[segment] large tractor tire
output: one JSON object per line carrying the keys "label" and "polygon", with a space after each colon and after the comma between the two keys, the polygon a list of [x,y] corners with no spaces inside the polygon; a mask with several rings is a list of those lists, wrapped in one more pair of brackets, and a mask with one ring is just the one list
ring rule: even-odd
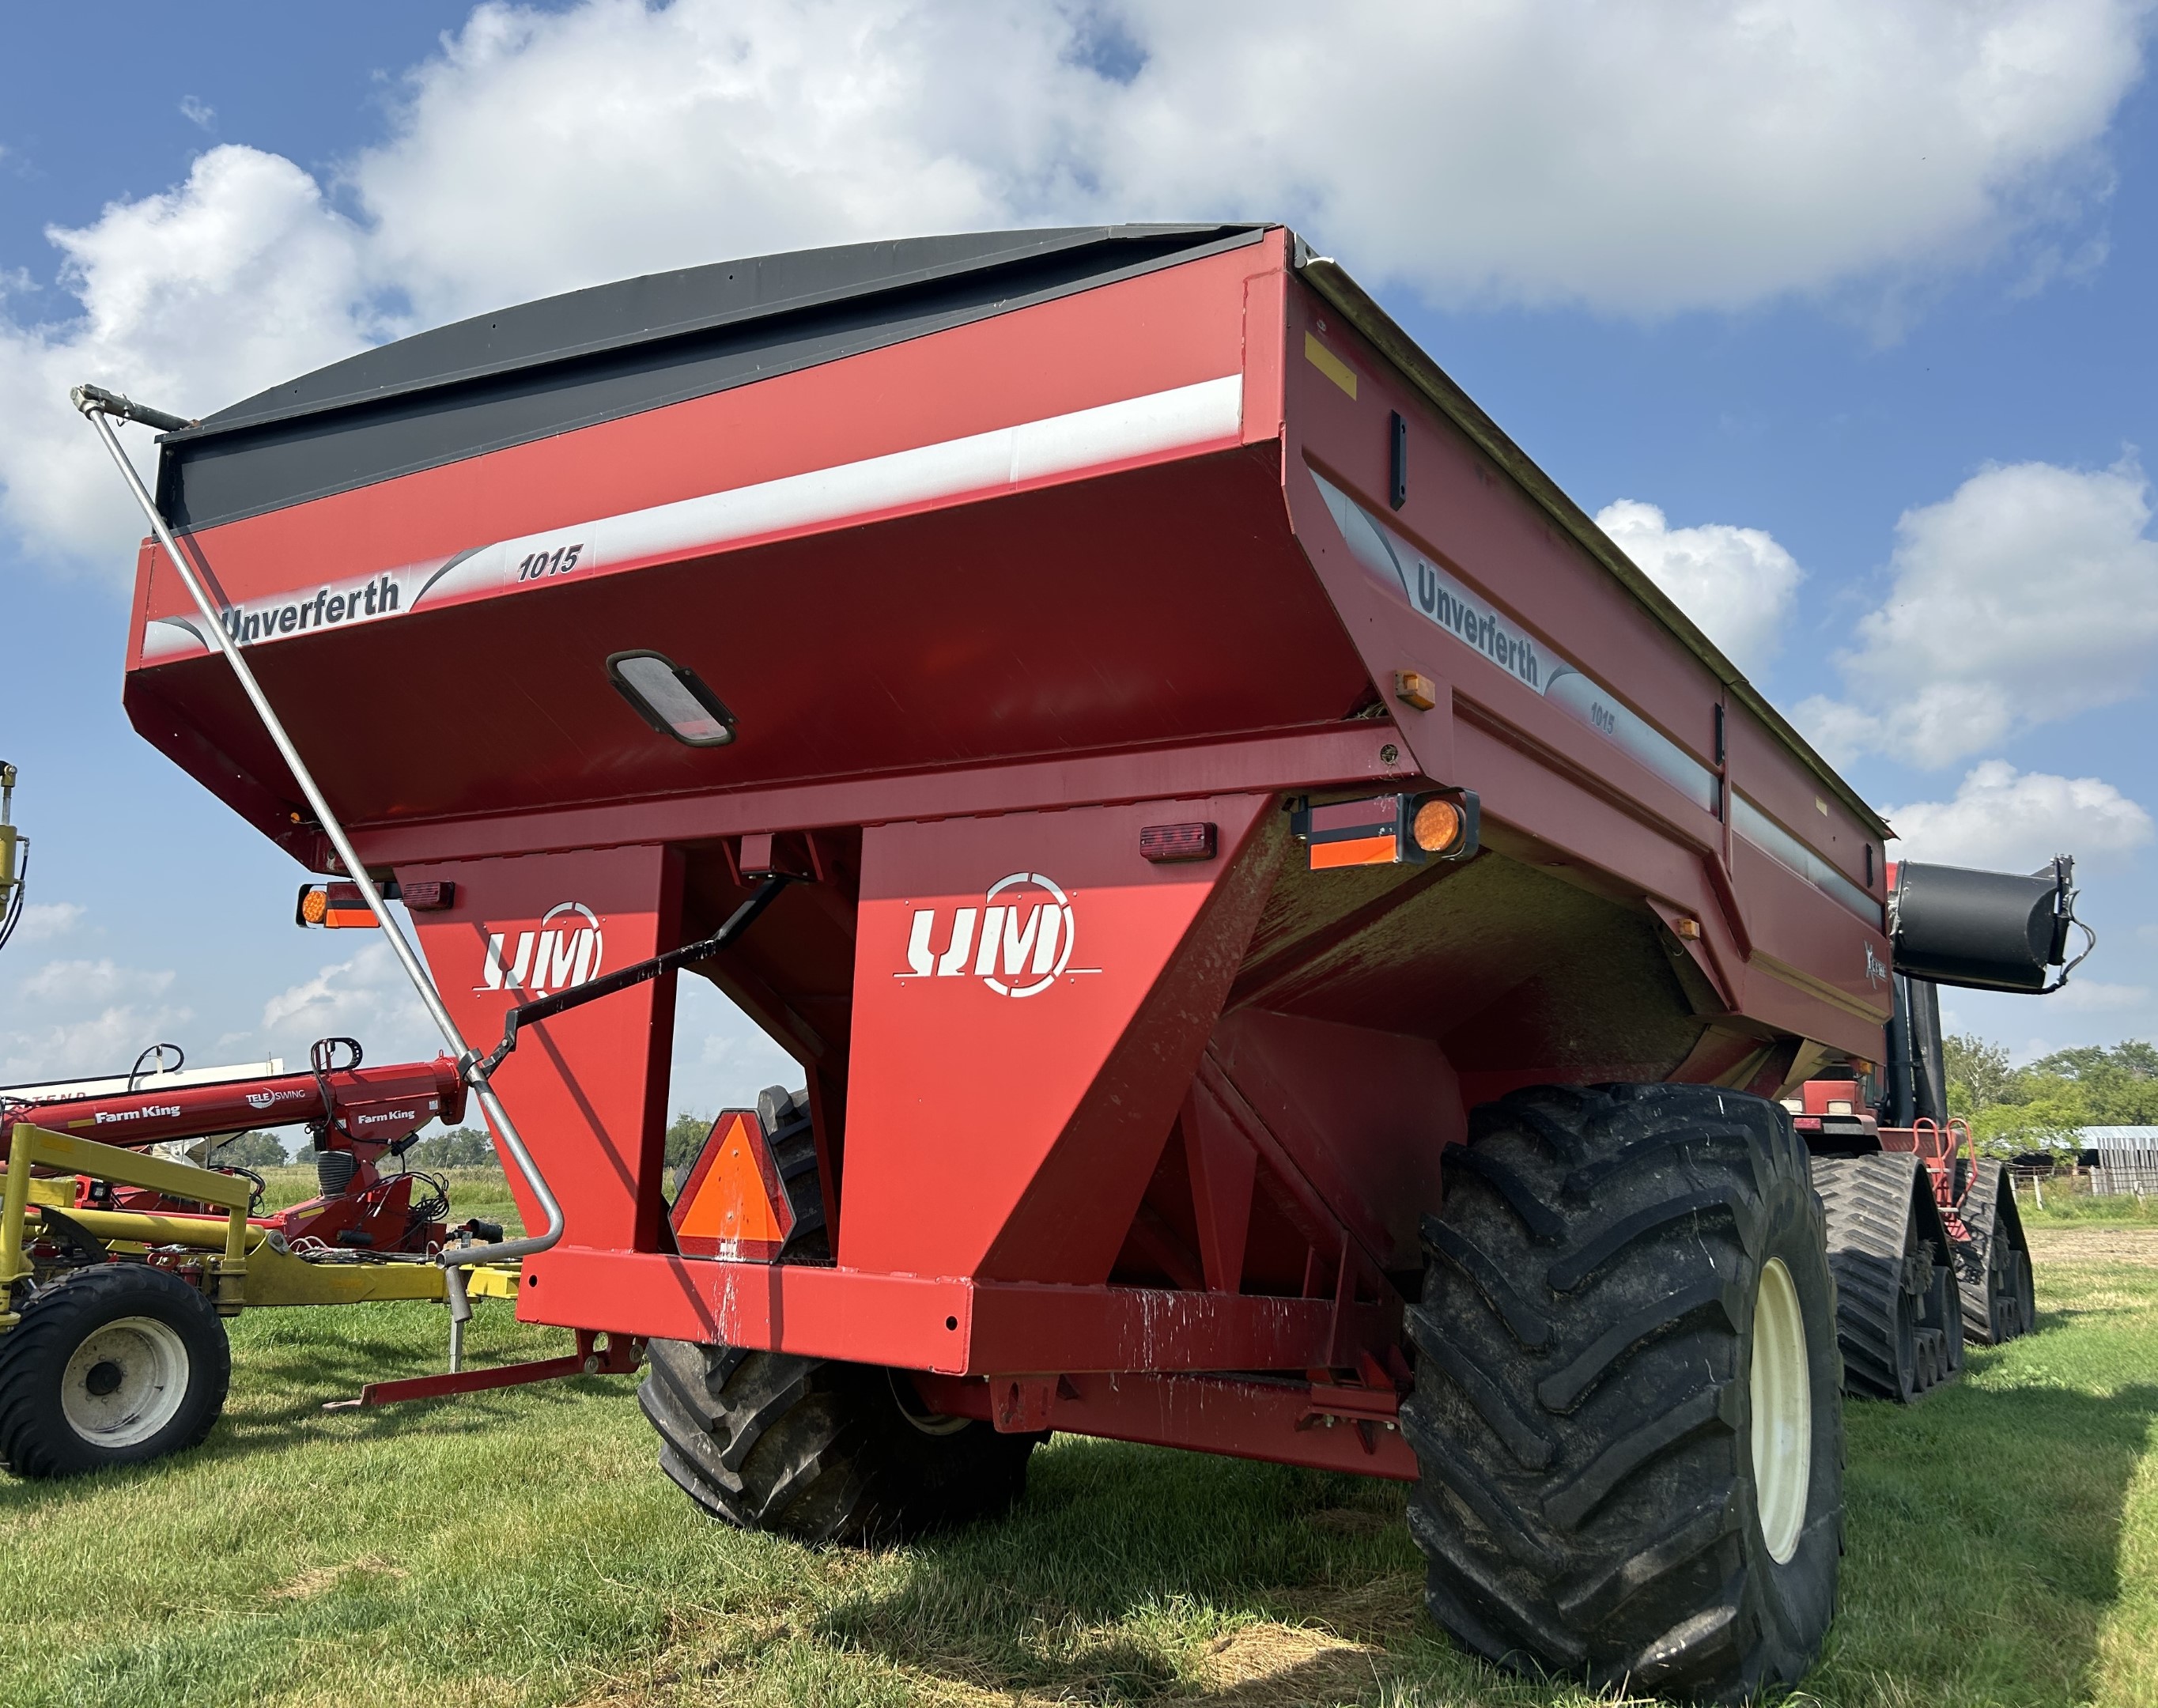
{"label": "large tractor tire", "polygon": [[1964,1360],[1964,1317],[1949,1241],[1923,1164],[1913,1153],[1887,1152],[1854,1156],[1816,1156],[1812,1175],[1826,1210],[1830,1262],[1837,1283],[1837,1319],[1848,1395],[1908,1404],[1960,1375]]}
{"label": "large tractor tire", "polygon": [[215,1309],[195,1288],[163,1270],[126,1262],[85,1267],[37,1294],[23,1308],[18,1325],[0,1336],[0,1462],[20,1477],[48,1479],[150,1460],[199,1444],[220,1416],[230,1376],[230,1344]]}
{"label": "large tractor tire", "polygon": [[1417,1369],[1402,1424],[1422,1472],[1410,1508],[1411,1528],[1428,1562],[1427,1602],[1433,1618],[1472,1652],[1523,1671],[1568,1674],[1604,1687],[1730,1703],[1798,1680],[1815,1658],[1834,1609],[1840,1542],[1843,1452],[1839,1359],[1822,1211],[1786,1111],[1758,1098],[1700,1086],[1526,1089],[1474,1112],[1468,1144],[1448,1151],[1444,1210],[1422,1223],[1427,1262],[1422,1302],[1408,1314]]}
{"label": "large tractor tire", "polygon": [[[653,1340],[638,1402],[661,1439],[660,1468],[709,1514],[743,1529],[776,1531],[811,1542],[878,1543],[1002,1513],[1023,1495],[1027,1461],[1045,1433],[999,1433],[988,1423],[931,1413],[904,1372],[832,1360],[683,1341]],[[758,1112],[797,1217],[781,1262],[829,1261],[807,1096],[773,1087],[761,1096]]]}
{"label": "large tractor tire", "polygon": [[1982,1344],[1997,1344],[2016,1338],[2035,1326],[2035,1287],[2030,1252],[2004,1163],[1981,1158],[1958,1213],[1970,1237],[1957,1251],[1962,1319],[1967,1339]]}

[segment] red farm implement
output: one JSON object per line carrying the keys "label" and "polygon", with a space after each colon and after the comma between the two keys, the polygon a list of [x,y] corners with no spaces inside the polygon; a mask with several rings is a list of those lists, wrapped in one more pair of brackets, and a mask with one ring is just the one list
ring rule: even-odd
{"label": "red farm implement", "polygon": [[[326,884],[312,914],[329,925],[404,895],[427,968],[410,968],[504,1151],[528,1224],[520,1315],[651,1343],[643,1396],[667,1473],[720,1520],[817,1539],[875,1537],[994,1510],[1020,1496],[1031,1447],[1061,1429],[1410,1481],[1433,1617],[1477,1653],[1639,1688],[1729,1699],[1802,1673],[1830,1618],[1840,1533],[1842,1364],[1826,1218],[1787,1097],[1814,1079],[1874,1081],[1890,1059],[1895,970],[1926,931],[1892,916],[1881,818],[1343,271],[1274,224],[1008,233],[818,250],[624,281],[442,328],[359,356],[191,424],[85,388],[78,400],[116,452],[116,419],[166,428],[138,572],[126,696],[137,729]],[[801,1064],[804,1090],[723,1119],[671,1201],[661,1163],[675,978],[709,978]]]}
{"label": "red farm implement", "polygon": [[[449,1374],[369,1385],[355,1404],[378,1404],[635,1365],[632,1343],[585,1336],[574,1358],[465,1370],[461,1346],[472,1293],[514,1298],[519,1278],[514,1267],[486,1267],[454,1282],[434,1257],[450,1241],[501,1240],[502,1229],[477,1221],[449,1231],[447,1184],[437,1175],[390,1168],[430,1122],[458,1119],[467,1099],[452,1060],[368,1067],[355,1041],[336,1038],[317,1046],[311,1071],[294,1074],[190,1074],[163,1060],[111,1081],[0,1089],[0,1130],[8,1134],[0,1193],[0,1277],[8,1307],[0,1313],[0,1463],[24,1477],[61,1475],[159,1457],[202,1440],[221,1411],[231,1361],[222,1321],[245,1308],[419,1301],[451,1307]],[[312,1140],[320,1193],[284,1210],[259,1213],[264,1181],[248,1169],[216,1166],[216,1145],[240,1130],[303,1125]],[[191,1139],[205,1160],[163,1153]]]}

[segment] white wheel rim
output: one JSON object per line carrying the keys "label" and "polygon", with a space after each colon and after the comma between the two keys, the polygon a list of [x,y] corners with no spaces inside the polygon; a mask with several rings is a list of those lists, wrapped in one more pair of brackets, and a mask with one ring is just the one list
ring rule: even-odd
{"label": "white wheel rim", "polygon": [[69,1360],[62,1377],[61,1401],[65,1421],[79,1437],[100,1448],[119,1451],[156,1437],[178,1413],[186,1396],[189,1364],[186,1348],[174,1329],[157,1319],[139,1316],[116,1319],[98,1327],[79,1344]]}
{"label": "white wheel rim", "polygon": [[1794,1555],[1804,1528],[1810,1472],[1811,1396],[1804,1319],[1789,1272],[1781,1259],[1771,1259],[1761,1272],[1755,1303],[1751,1370],[1751,1447],[1759,1521],[1767,1549],[1775,1563],[1786,1565]]}

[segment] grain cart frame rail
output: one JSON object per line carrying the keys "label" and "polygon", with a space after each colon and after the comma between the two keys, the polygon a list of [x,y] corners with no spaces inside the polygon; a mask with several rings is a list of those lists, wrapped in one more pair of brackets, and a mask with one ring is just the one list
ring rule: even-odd
{"label": "grain cart frame rail", "polygon": [[[1823,1064],[1876,1064],[1891,1012],[1883,823],[1696,630],[1345,275],[1279,225],[1252,224],[983,234],[775,255],[607,285],[415,336],[163,435],[155,539],[139,559],[125,699],[136,728],[311,872],[436,898],[411,916],[452,1032],[497,1036],[507,1013],[704,938],[776,876],[789,879],[753,928],[694,964],[799,1063],[806,1083],[715,1122],[690,1205],[662,1190],[673,972],[528,1025],[491,1075],[565,1209],[560,1242],[525,1260],[521,1316],[653,1342],[643,1401],[670,1476],[718,1517],[813,1537],[876,1536],[992,1509],[1019,1493],[1030,1445],[1054,1428],[1410,1478],[1433,1616],[1479,1653],[1674,1692],[1727,1698],[1799,1674],[1832,1604],[1840,1480],[1840,1371],[1821,1207],[1781,1097]],[[268,737],[227,668],[242,658],[291,740]],[[432,677],[462,684],[454,703],[375,686]]]}

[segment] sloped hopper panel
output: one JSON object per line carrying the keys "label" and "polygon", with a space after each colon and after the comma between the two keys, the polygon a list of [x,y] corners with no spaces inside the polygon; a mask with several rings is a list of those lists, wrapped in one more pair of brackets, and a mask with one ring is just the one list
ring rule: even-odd
{"label": "sloped hopper panel", "polygon": [[[359,826],[1184,742],[1339,722],[1369,694],[1368,679],[1291,532],[1282,501],[1278,419],[1247,400],[1244,286],[1258,254],[1247,245],[798,372],[207,529],[193,540],[260,675],[340,810]],[[276,834],[294,792],[167,574],[152,565],[128,702],[140,730]],[[642,648],[694,672],[738,720],[732,743],[700,751],[657,735],[612,688],[606,658]]]}

